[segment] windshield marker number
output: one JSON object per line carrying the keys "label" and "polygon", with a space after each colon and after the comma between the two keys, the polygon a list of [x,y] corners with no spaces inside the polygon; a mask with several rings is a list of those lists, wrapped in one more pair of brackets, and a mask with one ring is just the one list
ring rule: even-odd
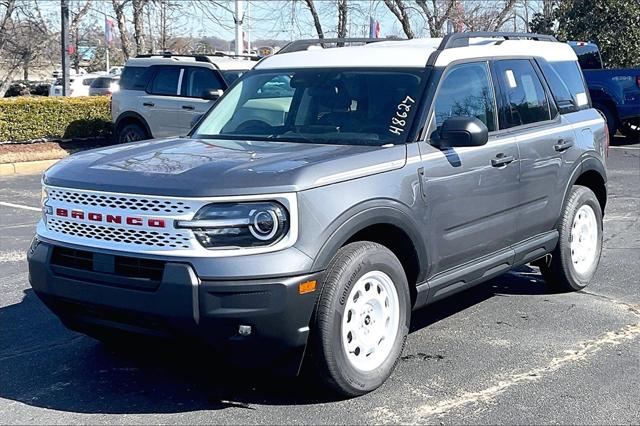
{"label": "windshield marker number", "polygon": [[404,132],[407,120],[406,119],[410,111],[414,103],[415,105],[415,100],[409,96],[405,96],[407,97],[398,105],[396,110],[395,115],[391,120],[391,124],[388,131],[399,136]]}

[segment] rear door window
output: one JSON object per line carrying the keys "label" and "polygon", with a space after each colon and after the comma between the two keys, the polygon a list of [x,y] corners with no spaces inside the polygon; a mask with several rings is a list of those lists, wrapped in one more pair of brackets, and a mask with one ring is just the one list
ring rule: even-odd
{"label": "rear door window", "polygon": [[187,67],[183,80],[183,87],[181,92],[185,96],[190,97],[201,98],[204,92],[210,90],[224,90],[226,86],[219,76],[218,73],[206,68],[200,67]]}
{"label": "rear door window", "polygon": [[495,68],[503,99],[503,112],[500,118],[500,128],[504,129],[551,120],[551,116],[549,103],[543,86],[531,62],[525,58],[516,60],[504,60],[495,62]]}
{"label": "rear door window", "polygon": [[475,63],[467,63],[453,66],[446,74],[436,96],[434,109],[436,126],[438,130],[445,120],[454,116],[476,117],[486,125],[489,131],[494,131],[496,114],[494,89],[492,85],[488,65],[485,61]]}
{"label": "rear door window", "polygon": [[171,96],[177,96],[179,93],[178,88],[182,70],[180,67],[172,66],[160,66],[156,67],[152,67],[156,69],[155,75],[149,86],[148,90],[149,94]]}
{"label": "rear door window", "polygon": [[126,66],[121,74],[120,85],[121,90],[145,90],[152,72],[151,67],[138,67]]}

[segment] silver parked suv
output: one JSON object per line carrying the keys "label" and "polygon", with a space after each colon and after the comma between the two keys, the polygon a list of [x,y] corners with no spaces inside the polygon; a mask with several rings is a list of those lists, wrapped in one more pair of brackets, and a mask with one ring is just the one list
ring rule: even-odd
{"label": "silver parked suv", "polygon": [[567,291],[583,289],[593,277],[600,258],[607,191],[605,161],[609,137],[604,119],[592,108],[573,49],[549,36],[505,33],[461,33],[438,39],[371,42],[366,45],[296,51],[294,43],[283,53],[266,58],[227,91],[187,137],[134,143],[77,154],[60,161],[43,175],[43,217],[28,253],[30,281],[36,293],[68,327],[105,340],[129,332],[168,337],[187,336],[205,341],[245,369],[267,364],[297,374],[303,360],[322,382],[343,395],[359,395],[377,388],[389,377],[404,347],[413,310],[457,293],[526,263],[536,264],[549,284]]}
{"label": "silver parked suv", "polygon": [[122,73],[118,90],[113,93],[111,109],[112,119],[115,126],[117,141],[121,143],[154,138],[186,135],[190,130],[195,119],[207,111],[221,95],[240,75],[253,67],[257,63],[247,58],[240,58],[225,56],[164,54],[165,55],[142,55],[128,60]]}

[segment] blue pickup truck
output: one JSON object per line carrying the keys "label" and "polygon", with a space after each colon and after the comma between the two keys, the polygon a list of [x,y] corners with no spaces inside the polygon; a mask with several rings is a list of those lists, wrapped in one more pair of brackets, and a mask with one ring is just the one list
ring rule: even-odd
{"label": "blue pickup truck", "polygon": [[609,131],[612,136],[618,131],[630,138],[640,138],[640,68],[612,69],[603,69],[601,56],[597,45],[590,42],[569,41],[568,43],[574,50],[578,57],[590,94],[594,108],[600,110],[606,118]]}

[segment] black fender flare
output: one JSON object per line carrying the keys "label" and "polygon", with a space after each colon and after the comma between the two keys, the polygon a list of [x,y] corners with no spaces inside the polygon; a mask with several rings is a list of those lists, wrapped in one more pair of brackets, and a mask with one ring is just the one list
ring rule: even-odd
{"label": "black fender flare", "polygon": [[312,270],[324,270],[338,250],[356,233],[372,225],[391,225],[400,229],[408,235],[416,252],[419,268],[418,283],[425,281],[427,269],[427,249],[418,224],[413,220],[408,207],[396,201],[388,199],[372,199],[359,204],[351,208],[339,216],[331,225],[325,234],[330,234],[315,257]]}
{"label": "black fender flare", "polygon": [[142,115],[136,112],[132,111],[128,111],[119,115],[115,122],[114,127],[117,132],[122,122],[127,119],[133,119],[141,123],[150,137],[153,138],[153,135],[149,126],[147,122]]}
{"label": "black fender flare", "polygon": [[[602,161],[598,158],[586,152],[582,157],[575,162],[576,164],[571,174],[571,177],[564,191],[562,208],[563,210],[570,190],[578,179],[585,173],[589,171],[595,171],[601,176],[605,184],[605,191],[607,191],[607,176],[606,169]],[[604,212],[604,204],[603,206],[603,214]],[[606,202],[606,195],[605,197],[605,204]]]}

